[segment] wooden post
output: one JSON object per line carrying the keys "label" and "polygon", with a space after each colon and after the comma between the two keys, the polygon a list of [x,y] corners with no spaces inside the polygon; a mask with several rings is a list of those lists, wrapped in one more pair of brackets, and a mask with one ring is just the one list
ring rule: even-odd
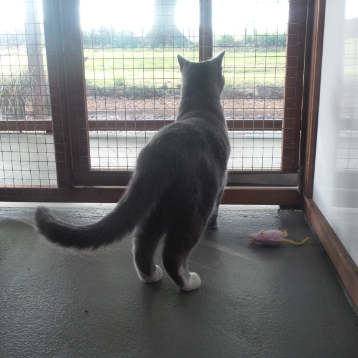
{"label": "wooden post", "polygon": [[302,90],[303,84],[304,54],[305,48],[307,8],[307,0],[295,1],[289,0],[289,16],[287,36],[286,70],[285,79],[284,106],[284,117],[282,123],[282,160],[281,167],[283,173],[294,173],[298,172],[299,166],[298,160],[299,156],[301,121]]}
{"label": "wooden post", "polygon": [[303,107],[305,118],[304,134],[302,146],[302,161],[304,165],[303,192],[307,199],[312,199],[313,195],[313,186],[315,159],[319,102],[320,88],[322,55],[323,47],[324,19],[325,15],[325,6],[326,0],[311,0],[310,10],[313,11],[313,17],[311,47],[307,49],[307,56],[310,56],[310,63],[306,70],[306,75],[308,84],[305,89],[306,94],[304,98]]}
{"label": "wooden post", "polygon": [[[61,10],[61,0],[47,0],[43,2],[44,24],[44,31],[46,48],[47,64],[49,84],[49,90],[51,101],[51,115],[52,121],[41,122],[35,121],[35,129],[39,124],[41,129],[41,124],[46,128],[52,126],[55,153],[57,180],[58,191],[52,190],[51,191],[43,189],[41,195],[46,196],[50,196],[50,200],[55,200],[53,198],[56,194],[65,201],[69,199],[69,193],[66,189],[71,189],[73,185],[72,155],[71,150],[71,137],[69,127],[69,119],[67,93],[66,84],[66,74],[63,51],[64,46]],[[26,127],[29,128],[29,123]]]}

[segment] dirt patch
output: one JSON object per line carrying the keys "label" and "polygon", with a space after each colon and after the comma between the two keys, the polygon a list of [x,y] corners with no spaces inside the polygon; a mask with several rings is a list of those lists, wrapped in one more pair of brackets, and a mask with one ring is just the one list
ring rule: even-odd
{"label": "dirt patch", "polygon": [[[133,99],[106,97],[89,96],[87,99],[87,107],[89,115],[89,119],[132,119],[159,119],[175,117],[180,103],[180,98],[173,97],[165,97],[146,99]],[[227,117],[230,118],[248,118],[281,119],[283,116],[283,100],[269,99],[236,99],[223,99],[222,104]]]}

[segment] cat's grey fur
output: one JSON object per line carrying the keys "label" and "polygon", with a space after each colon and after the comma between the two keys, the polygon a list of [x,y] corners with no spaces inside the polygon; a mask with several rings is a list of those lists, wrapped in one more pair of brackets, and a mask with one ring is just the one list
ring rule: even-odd
{"label": "cat's grey fur", "polygon": [[47,207],[37,207],[35,218],[38,230],[48,239],[63,246],[81,249],[90,248],[94,249],[121,239],[135,229],[134,250],[134,260],[139,277],[146,282],[157,282],[162,276],[162,271],[152,260],[160,239],[164,238],[163,261],[164,267],[174,282],[183,290],[189,291],[198,288],[201,282],[198,275],[188,271],[188,257],[206,227],[216,228],[218,208],[226,182],[226,167],[230,152],[230,147],[226,123],[220,100],[225,81],[222,72],[222,62],[224,51],[216,57],[208,61],[197,63],[191,62],[178,55],[178,59],[182,76],[182,97],[176,122],[161,129],[142,150],[139,155],[134,173],[128,188],[114,210],[98,222],[88,226],[75,226],[56,219]]}

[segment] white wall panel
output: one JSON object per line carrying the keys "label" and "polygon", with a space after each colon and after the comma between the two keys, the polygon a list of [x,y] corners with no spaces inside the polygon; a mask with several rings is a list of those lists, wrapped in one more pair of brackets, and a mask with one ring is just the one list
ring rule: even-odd
{"label": "white wall panel", "polygon": [[313,199],[316,203],[357,265],[358,265],[358,0],[326,0],[326,6],[320,100]]}

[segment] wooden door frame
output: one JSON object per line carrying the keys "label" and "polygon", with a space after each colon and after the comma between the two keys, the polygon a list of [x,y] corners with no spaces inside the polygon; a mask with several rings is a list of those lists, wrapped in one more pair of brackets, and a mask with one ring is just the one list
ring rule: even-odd
{"label": "wooden door frame", "polygon": [[[66,69],[68,88],[68,102],[72,145],[73,173],[74,185],[104,186],[127,185],[133,171],[119,170],[90,170],[90,153],[89,134],[90,126],[93,125],[95,130],[105,130],[158,129],[172,121],[127,121],[123,123],[116,121],[98,121],[90,124],[87,113],[87,105],[82,40],[79,12],[79,0],[62,0],[62,20],[64,24],[65,53]],[[281,169],[270,171],[275,175],[282,173],[297,173],[299,169],[299,155],[301,120],[301,109],[304,61],[304,50],[306,34],[307,0],[293,1],[289,2],[289,16],[287,34],[286,68],[284,120],[267,123],[260,121],[255,122],[248,120],[227,120],[228,129],[265,130],[282,129],[282,138]],[[199,61],[207,60],[213,56],[212,0],[200,0],[199,55]],[[229,172],[234,175],[264,173],[262,170],[235,170]]]}

